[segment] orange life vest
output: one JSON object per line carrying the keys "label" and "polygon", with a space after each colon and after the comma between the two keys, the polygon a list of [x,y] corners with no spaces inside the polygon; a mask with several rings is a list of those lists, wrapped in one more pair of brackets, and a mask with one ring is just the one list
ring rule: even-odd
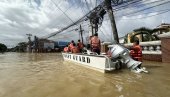
{"label": "orange life vest", "polygon": [[77,45],[79,49],[82,49],[84,47],[82,43],[80,42],[78,42]]}
{"label": "orange life vest", "polygon": [[91,38],[91,44],[92,48],[100,48],[100,39],[97,37],[95,36]]}
{"label": "orange life vest", "polygon": [[133,59],[138,61],[142,61],[142,47],[141,49],[140,45],[137,45],[131,48],[133,49],[130,51],[130,54]]}
{"label": "orange life vest", "polygon": [[79,53],[79,49],[78,48],[74,46],[71,51],[73,53]]}
{"label": "orange life vest", "polygon": [[64,52],[69,52],[69,48],[67,47],[65,47],[64,50]]}
{"label": "orange life vest", "polygon": [[74,46],[73,47],[73,43],[70,43],[69,46],[68,45],[70,52]]}

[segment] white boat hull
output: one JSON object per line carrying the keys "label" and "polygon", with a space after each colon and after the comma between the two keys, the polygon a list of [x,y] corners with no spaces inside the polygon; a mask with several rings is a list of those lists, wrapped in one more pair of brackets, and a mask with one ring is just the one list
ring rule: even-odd
{"label": "white boat hull", "polygon": [[80,54],[66,53],[62,53],[63,57],[65,61],[72,61],[70,62],[78,63],[78,64],[92,69],[97,70],[104,73],[108,71],[112,71],[115,70],[115,63],[110,60],[111,59],[104,55],[94,55]]}

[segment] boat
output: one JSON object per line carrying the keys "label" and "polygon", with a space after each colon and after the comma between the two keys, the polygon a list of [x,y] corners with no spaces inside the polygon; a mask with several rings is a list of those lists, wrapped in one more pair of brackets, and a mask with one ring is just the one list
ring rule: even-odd
{"label": "boat", "polygon": [[142,73],[140,72],[148,73],[145,68],[138,67],[142,64],[142,62],[133,60],[130,55],[129,52],[129,50],[123,46],[119,44],[108,45],[111,55],[110,57],[105,54],[98,55],[95,53],[90,51],[85,48],[86,52],[84,53],[74,53],[68,52],[66,53],[62,52],[63,59],[66,61],[68,61],[76,63],[82,66],[90,68],[101,72],[104,73],[110,72],[114,70],[118,70],[125,66],[128,68],[132,71],[136,73]]}
{"label": "boat", "polygon": [[120,69],[121,68],[120,64],[117,63],[119,62],[112,62],[110,58],[108,56],[104,55],[99,55],[89,54],[75,53],[76,54],[70,53],[65,53],[63,52],[62,54],[65,61],[73,62],[78,64],[82,66],[84,66],[91,69],[99,71],[103,73],[110,72],[116,69]]}
{"label": "boat", "polygon": [[[114,70],[121,69],[123,65],[125,65],[132,71],[137,73],[144,72],[148,72],[144,69],[139,67],[140,64],[141,66],[142,62],[133,60],[130,56],[128,49],[123,46],[124,45],[119,44],[117,30],[115,30],[116,28],[116,26],[113,14],[112,8],[108,6],[112,6],[111,5],[111,0],[106,0],[105,4],[106,4],[109,16],[111,22],[112,30],[115,39],[114,40],[116,43],[109,46],[108,47],[110,52],[111,52],[110,56],[108,56],[107,57],[106,52],[104,54],[98,55],[96,53],[92,52],[84,47],[84,51],[86,51],[87,52],[80,53],[76,53],[62,52],[63,58],[66,61],[68,61],[76,63],[76,64],[90,68],[104,73],[113,71]],[[96,19],[100,20],[102,20],[104,15],[106,12],[104,8],[105,7],[98,6],[100,7],[99,9],[101,10],[96,10],[89,15],[90,22],[96,26],[92,27],[92,35],[94,35],[93,30],[97,31],[94,33],[97,33],[98,29],[98,25]],[[82,29],[80,24],[80,33],[82,42],[83,42]],[[101,23],[103,21],[99,22]],[[99,16],[101,17],[96,17]],[[109,3],[110,5],[108,5]],[[70,27],[69,25],[68,27]]]}

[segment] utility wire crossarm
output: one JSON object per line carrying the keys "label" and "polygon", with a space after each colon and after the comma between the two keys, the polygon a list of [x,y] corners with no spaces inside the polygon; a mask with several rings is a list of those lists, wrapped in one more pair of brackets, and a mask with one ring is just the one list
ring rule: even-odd
{"label": "utility wire crossarm", "polygon": [[[74,22],[73,20],[73,23],[63,28],[58,31],[52,33],[46,36],[42,37],[43,38],[49,38],[54,36],[68,29],[69,28],[82,22],[85,20],[87,20],[87,19],[91,13],[95,11],[96,10],[98,9],[96,8],[102,7],[100,6],[105,7],[105,3],[107,3],[105,1],[110,1],[111,3],[111,0],[106,0],[104,1],[102,2],[96,7],[92,10],[90,11],[82,17],[76,21]],[[112,2],[115,3],[115,6],[121,4],[126,3],[134,0],[113,0],[117,2]],[[118,39],[116,38],[115,38],[116,40]],[[114,30],[113,32],[115,32]],[[117,35],[116,37],[118,37]],[[116,32],[117,34],[117,31]]]}
{"label": "utility wire crossarm", "polygon": [[53,33],[42,38],[49,38],[55,36],[55,35],[60,33],[64,31],[65,30],[66,30],[71,27],[83,21],[87,18],[89,14],[95,10],[100,6],[105,3],[103,1],[101,4],[96,7],[92,10],[90,11],[85,15],[73,23],[61,29],[60,30]]}

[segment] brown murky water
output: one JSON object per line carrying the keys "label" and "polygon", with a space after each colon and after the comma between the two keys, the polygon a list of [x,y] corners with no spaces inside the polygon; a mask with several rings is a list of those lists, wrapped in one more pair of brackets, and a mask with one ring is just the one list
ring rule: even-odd
{"label": "brown murky water", "polygon": [[111,73],[105,74],[73,64],[69,63],[63,61],[61,54],[54,53],[46,54],[39,54],[17,53],[8,53],[4,54],[0,54],[0,97],[170,97],[170,64],[166,63],[152,62],[146,61],[142,64],[151,72],[148,74],[135,74],[126,69],[125,69]]}

